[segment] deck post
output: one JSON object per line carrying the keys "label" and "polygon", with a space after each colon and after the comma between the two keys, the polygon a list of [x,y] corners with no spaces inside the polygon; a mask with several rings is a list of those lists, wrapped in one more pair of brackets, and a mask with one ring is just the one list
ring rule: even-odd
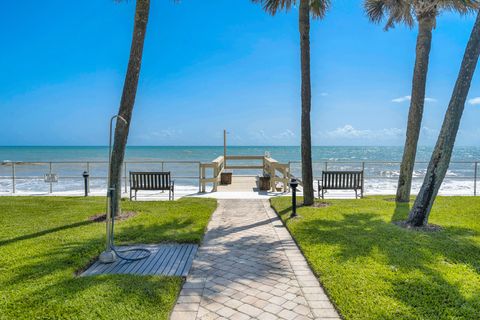
{"label": "deck post", "polygon": [[276,173],[276,169],[273,163],[271,163],[270,166],[270,173],[271,191],[274,192],[276,191],[276,185],[275,181]]}
{"label": "deck post", "polygon": [[202,168],[201,173],[202,177],[202,192],[206,192],[206,185],[204,180],[203,179],[205,179],[205,168],[203,165]]}
{"label": "deck post", "polygon": [[[216,179],[218,177],[218,168],[216,165],[213,169],[213,175]],[[213,191],[216,192],[217,190],[217,184],[218,184],[217,180],[215,180],[213,184]]]}

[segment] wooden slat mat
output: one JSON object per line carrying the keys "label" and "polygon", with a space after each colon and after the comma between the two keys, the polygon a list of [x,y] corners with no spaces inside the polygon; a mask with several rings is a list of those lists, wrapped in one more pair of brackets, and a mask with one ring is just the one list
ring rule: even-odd
{"label": "wooden slat mat", "polygon": [[[198,248],[198,246],[193,244],[163,244],[161,245],[137,245],[129,247],[119,247],[120,250],[131,248],[144,248],[149,250],[153,253],[146,259],[131,262],[119,259],[115,262],[110,264],[103,264],[97,261],[84,272],[80,276],[89,276],[105,274],[122,274],[145,275],[152,275],[187,276]],[[122,255],[132,258],[145,254],[142,252],[130,252]]]}

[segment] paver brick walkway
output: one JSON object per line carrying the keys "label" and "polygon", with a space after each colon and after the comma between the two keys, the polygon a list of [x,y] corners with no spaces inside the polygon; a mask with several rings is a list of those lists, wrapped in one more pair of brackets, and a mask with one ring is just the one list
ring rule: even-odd
{"label": "paver brick walkway", "polygon": [[198,250],[190,274],[187,278],[171,317],[172,320],[211,319],[340,319],[339,315],[322,289],[290,235],[269,205],[268,200],[220,200],[218,208],[213,215],[202,246]]}

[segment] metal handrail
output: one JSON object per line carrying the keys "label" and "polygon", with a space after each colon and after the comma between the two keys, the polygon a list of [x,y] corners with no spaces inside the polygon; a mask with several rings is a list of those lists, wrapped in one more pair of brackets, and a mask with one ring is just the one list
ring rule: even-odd
{"label": "metal handrail", "polygon": [[[345,164],[354,165],[361,167],[364,172],[365,179],[383,179],[388,180],[399,179],[395,176],[391,177],[374,175],[368,175],[368,171],[365,170],[366,166],[373,165],[385,164],[390,165],[401,165],[401,161],[392,161],[370,160],[366,161],[332,160],[326,160],[322,161],[313,161],[312,164],[320,164],[324,165],[324,169],[328,170],[328,164],[339,165]],[[466,180],[473,179],[474,187],[474,191],[473,189],[474,196],[477,196],[478,174],[480,160],[476,160],[472,161],[451,161],[449,165],[462,164],[468,164],[473,165],[473,175],[452,176],[448,176],[448,179],[453,180]],[[429,164],[429,161],[416,161],[414,165],[425,164]],[[288,163],[291,168],[291,164],[301,164],[301,161],[289,161]],[[424,179],[423,175],[418,177],[413,177],[413,179]],[[315,176],[313,180],[321,180],[320,177]]]}
{"label": "metal handrail", "polygon": [[[18,174],[18,169],[24,166],[46,166],[46,173],[52,173],[55,165],[72,165],[79,164],[89,172],[92,165],[104,164],[108,164],[108,161],[92,161],[74,160],[72,161],[8,161],[0,162],[0,167],[5,166],[11,166],[11,174],[0,176],[0,180],[12,180],[12,193],[16,193],[16,189],[17,180],[32,179],[43,179],[43,175],[35,176],[36,175],[23,176]],[[202,166],[208,167],[210,163],[202,163],[201,161],[181,160],[151,160],[137,161],[133,160],[124,162],[123,172],[124,171],[123,181],[126,191],[129,180],[127,173],[128,166],[142,164],[158,164],[163,172],[165,165],[172,164],[189,164],[199,167],[194,169],[198,171],[198,176],[191,176],[183,175],[175,176],[175,180],[197,180],[201,190],[202,180],[206,178],[202,175]],[[323,161],[314,161],[313,164],[322,164],[327,171],[329,165],[344,165],[346,164],[360,167],[364,169],[367,167],[381,164],[386,165],[400,165],[401,161],[381,161],[377,160],[365,161],[354,161],[341,160],[337,161],[329,160]],[[452,161],[451,164],[472,165],[472,174],[452,176],[447,177],[451,180],[463,180],[472,179],[474,185],[473,192],[476,197],[478,189],[479,160],[475,161]],[[390,180],[397,179],[397,176],[368,175],[368,171],[365,171],[365,179],[381,179]],[[227,156],[231,160],[259,160],[264,156]],[[59,180],[70,179],[83,179],[80,173],[78,176],[68,175],[59,177]],[[238,165],[239,169],[262,169],[258,166]],[[96,180],[105,179],[108,177],[101,175],[91,175],[89,179]],[[288,161],[289,172],[292,173],[291,165],[301,164],[301,161]],[[417,161],[414,165],[424,164],[428,164],[428,161]],[[49,191],[53,192],[53,184],[49,182]],[[415,179],[422,179],[424,175],[413,178]],[[318,180],[317,176],[314,180]]]}
{"label": "metal handrail", "polygon": [[[99,160],[89,161],[76,160],[72,161],[8,161],[0,162],[0,166],[11,166],[12,168],[11,175],[4,176],[0,176],[0,180],[6,180],[8,179],[12,181],[12,193],[16,193],[17,189],[16,186],[17,180],[40,180],[44,178],[44,175],[24,176],[18,174],[18,167],[27,166],[48,166],[48,173],[52,174],[54,165],[73,165],[78,164],[89,171],[91,165],[105,164],[106,165],[110,162],[106,161],[97,161]],[[177,160],[154,160],[136,161],[125,161],[123,165],[124,173],[123,179],[125,187],[125,193],[127,190],[127,186],[129,182],[129,178],[126,173],[128,165],[149,164],[156,164],[160,165],[163,172],[165,164],[191,164],[200,167],[201,163],[200,161]],[[83,180],[84,178],[79,174],[78,176],[66,175],[58,177],[58,180],[74,179]],[[200,176],[180,176],[175,176],[175,180],[181,180],[190,179],[200,180]],[[109,177],[104,175],[94,176],[90,175],[88,181],[93,180],[107,179]],[[49,193],[53,193],[53,183],[49,181]],[[88,182],[88,189],[90,189],[90,185]]]}

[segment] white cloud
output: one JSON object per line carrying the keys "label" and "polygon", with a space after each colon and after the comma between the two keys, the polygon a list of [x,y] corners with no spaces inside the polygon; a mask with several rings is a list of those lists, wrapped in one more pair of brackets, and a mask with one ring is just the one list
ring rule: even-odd
{"label": "white cloud", "polygon": [[273,138],[278,139],[286,139],[295,137],[295,133],[289,129],[285,130],[285,131],[273,136]]}
{"label": "white cloud", "polygon": [[344,126],[328,132],[326,133],[329,137],[333,138],[354,139],[381,139],[396,138],[401,136],[404,134],[404,130],[396,128],[387,128],[375,130],[366,129],[364,130],[357,129],[348,124]]}
{"label": "white cloud", "polygon": [[251,135],[256,141],[260,141],[269,143],[273,143],[275,141],[291,142],[296,136],[294,132],[289,129],[285,130],[275,134],[268,134],[263,130],[254,131],[250,133],[250,137]]}
{"label": "white cloud", "polygon": [[405,97],[401,97],[390,100],[395,103],[402,103],[408,101],[412,100],[411,99],[411,96],[403,96]]}
{"label": "white cloud", "polygon": [[181,130],[169,129],[165,129],[158,132],[152,132],[151,135],[155,137],[163,138],[167,138],[175,136],[182,134],[182,132]]}
{"label": "white cloud", "polygon": [[261,137],[262,138],[266,140],[268,139],[268,138],[264,130],[260,130],[259,133],[259,134]]}
{"label": "white cloud", "polygon": [[433,140],[437,138],[440,132],[438,129],[431,128],[426,126],[424,126],[420,129],[422,130],[422,134],[425,138],[429,139],[433,139]]}
{"label": "white cloud", "polygon": [[[405,96],[397,98],[391,100],[391,102],[396,103],[401,103],[409,101],[411,101],[411,97],[412,96],[408,95],[406,96]],[[426,97],[425,100],[425,102],[428,102],[433,103],[438,101],[438,100],[434,98]]]}
{"label": "white cloud", "polygon": [[325,97],[329,95],[327,92],[324,92],[320,93],[320,95],[321,97]]}
{"label": "white cloud", "polygon": [[183,130],[169,129],[163,129],[165,130],[158,131],[154,131],[144,134],[140,135],[139,138],[143,141],[161,141],[165,139],[176,137],[177,137],[183,134]]}
{"label": "white cloud", "polygon": [[467,102],[471,105],[480,105],[480,97],[476,97],[471,99]]}

